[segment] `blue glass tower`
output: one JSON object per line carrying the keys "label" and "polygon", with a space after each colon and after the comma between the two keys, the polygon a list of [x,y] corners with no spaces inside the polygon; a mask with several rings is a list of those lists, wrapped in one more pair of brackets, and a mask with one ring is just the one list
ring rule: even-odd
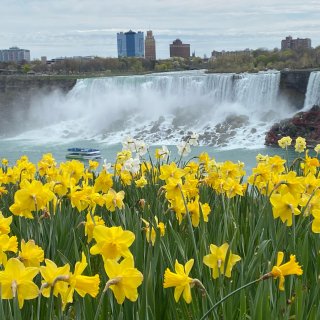
{"label": "blue glass tower", "polygon": [[131,30],[125,33],[121,32],[117,34],[118,58],[119,57],[144,57],[144,37],[143,32],[138,32],[136,33]]}

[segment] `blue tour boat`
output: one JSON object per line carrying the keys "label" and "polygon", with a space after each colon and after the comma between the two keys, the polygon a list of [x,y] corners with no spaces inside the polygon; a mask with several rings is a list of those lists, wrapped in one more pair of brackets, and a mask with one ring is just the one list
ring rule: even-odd
{"label": "blue tour boat", "polygon": [[68,153],[66,154],[66,158],[69,159],[89,160],[101,159],[102,158],[101,153],[99,149],[85,148],[69,148],[67,149]]}

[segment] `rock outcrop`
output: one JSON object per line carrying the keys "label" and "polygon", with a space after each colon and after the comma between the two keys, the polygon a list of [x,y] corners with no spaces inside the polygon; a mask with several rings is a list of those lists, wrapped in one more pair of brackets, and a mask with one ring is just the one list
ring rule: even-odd
{"label": "rock outcrop", "polygon": [[58,91],[64,93],[66,93],[72,89],[77,80],[68,78],[60,78],[47,76],[25,75],[12,75],[8,76],[2,75],[0,78],[0,135],[9,135],[18,129],[12,125],[16,120],[18,114],[20,119],[24,119],[27,114],[33,99],[38,96],[45,96],[54,91]]}
{"label": "rock outcrop", "polygon": [[280,84],[279,93],[287,99],[291,105],[296,107],[298,110],[303,108],[305,96],[307,89],[309,77],[312,70],[281,70]]}
{"label": "rock outcrop", "polygon": [[306,139],[308,146],[314,146],[320,142],[320,106],[313,106],[309,111],[297,113],[293,118],[284,120],[278,123],[274,124],[266,136],[265,144],[269,146],[278,146],[278,140],[285,136],[290,136],[293,140],[300,136]]}

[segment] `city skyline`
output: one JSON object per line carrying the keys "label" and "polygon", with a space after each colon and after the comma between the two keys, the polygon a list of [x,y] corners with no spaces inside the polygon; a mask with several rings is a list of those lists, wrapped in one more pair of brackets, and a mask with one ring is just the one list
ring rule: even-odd
{"label": "city skyline", "polygon": [[27,2],[2,0],[2,17],[0,23],[0,48],[8,48],[14,46],[30,49],[32,59],[39,58],[44,55],[50,58],[65,56],[84,56],[95,55],[103,57],[117,57],[117,32],[132,30],[145,32],[152,29],[157,45],[157,58],[162,59],[169,57],[169,45],[174,39],[179,38],[185,43],[190,43],[192,53],[194,50],[197,56],[210,55],[211,51],[254,49],[263,47],[271,50],[276,47],[280,48],[282,39],[290,35],[294,38],[311,38],[313,47],[320,46],[320,3],[314,0],[296,1],[279,1],[271,0],[266,4],[259,4],[252,0],[236,0],[231,3],[219,0],[212,1],[206,0],[178,0],[173,3],[167,0],[148,1],[138,0],[134,2],[123,0],[120,5],[112,0],[107,3],[97,0],[93,0],[89,3],[78,0],[58,0],[49,5],[39,0],[31,0]]}

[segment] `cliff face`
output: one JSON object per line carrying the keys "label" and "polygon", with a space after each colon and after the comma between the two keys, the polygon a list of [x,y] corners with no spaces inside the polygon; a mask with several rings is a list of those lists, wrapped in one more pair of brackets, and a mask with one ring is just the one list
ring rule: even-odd
{"label": "cliff face", "polygon": [[293,118],[284,120],[278,123],[274,124],[267,134],[266,137],[265,144],[271,146],[278,146],[278,140],[286,136],[290,136],[294,140],[300,136],[306,139],[309,146],[314,146],[320,142],[320,106],[313,106],[309,111],[297,113]]}
{"label": "cliff face", "polygon": [[66,93],[72,89],[76,82],[76,79],[60,79],[43,76],[29,76],[25,75],[19,76],[2,76],[0,78],[0,135],[9,135],[18,128],[13,128],[12,124],[17,122],[17,118],[22,119],[26,116],[30,107],[34,97],[45,96],[50,92],[55,91]]}
{"label": "cliff face", "polygon": [[2,96],[6,93],[13,92],[18,93],[22,91],[27,92],[31,90],[35,90],[35,91],[44,89],[50,91],[56,89],[66,92],[72,89],[76,82],[76,79],[61,79],[55,78],[48,76],[24,76],[26,75],[20,76],[10,76],[2,75],[0,78],[0,93]]}
{"label": "cliff face", "polygon": [[280,84],[280,94],[286,98],[289,102],[292,105],[299,109],[303,108],[305,96],[311,71],[309,70],[290,70],[286,71],[281,71]]}

